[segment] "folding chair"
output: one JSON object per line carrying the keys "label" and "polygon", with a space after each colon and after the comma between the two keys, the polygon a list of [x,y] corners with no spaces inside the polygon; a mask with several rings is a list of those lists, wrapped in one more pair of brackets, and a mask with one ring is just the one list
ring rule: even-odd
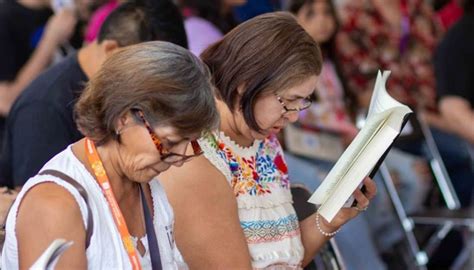
{"label": "folding chair", "polygon": [[403,230],[405,238],[411,257],[405,260],[409,263],[408,267],[422,270],[426,269],[426,265],[428,261],[428,256],[425,251],[421,250],[418,244],[415,236],[413,231],[414,227],[414,223],[408,216],[403,207],[403,205],[397,192],[391,176],[388,169],[383,162],[379,168],[379,172],[386,190],[393,206],[397,217]]}
{"label": "folding chair", "polygon": [[[474,214],[472,209],[460,209],[461,205],[452,185],[451,181],[444,164],[431,132],[423,119],[418,119],[423,137],[430,155],[429,163],[447,208],[431,209],[417,213],[408,216],[404,209],[396,190],[389,172],[386,166],[382,165],[380,169],[384,185],[387,190],[393,206],[404,231],[407,242],[415,265],[420,269],[425,269],[430,257],[434,252],[440,243],[453,228],[464,228],[468,230],[468,235],[466,243],[461,253],[456,259],[453,265],[453,269],[460,269],[466,264],[469,259],[469,255],[474,249]],[[422,251],[416,240],[413,230],[415,224],[433,225],[440,226],[427,242]]]}
{"label": "folding chair", "polygon": [[418,117],[416,119],[420,125],[422,135],[425,141],[430,157],[429,164],[439,188],[448,209],[454,210],[460,208],[461,206],[460,202],[452,185],[452,183],[437,146],[431,131],[426,122]]}

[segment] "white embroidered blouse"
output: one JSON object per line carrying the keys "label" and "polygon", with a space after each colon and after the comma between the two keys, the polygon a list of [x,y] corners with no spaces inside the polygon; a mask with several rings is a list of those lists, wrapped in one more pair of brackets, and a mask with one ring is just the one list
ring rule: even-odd
{"label": "white embroidered blouse", "polygon": [[245,148],[239,146],[222,132],[216,132],[203,137],[199,141],[205,156],[218,170],[222,172],[233,189],[237,200],[240,223],[247,241],[254,269],[301,269],[301,264],[304,254],[304,250],[301,240],[299,224],[295,211],[293,207],[287,168],[281,147],[276,137],[272,135],[263,141],[257,139],[252,146]]}

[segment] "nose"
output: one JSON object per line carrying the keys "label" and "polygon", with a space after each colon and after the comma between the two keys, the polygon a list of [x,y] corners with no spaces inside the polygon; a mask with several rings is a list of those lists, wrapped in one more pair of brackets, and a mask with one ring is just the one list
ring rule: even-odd
{"label": "nose", "polygon": [[188,147],[190,143],[188,142],[181,142],[181,143],[173,147],[170,151],[176,154],[183,155],[185,155],[187,151]]}
{"label": "nose", "polygon": [[295,111],[290,111],[292,112],[288,112],[285,116],[285,117],[290,123],[294,123],[298,120],[299,116],[299,112]]}
{"label": "nose", "polygon": [[181,167],[184,163],[184,161],[180,160],[182,161],[177,161],[171,164],[174,166],[177,167]]}

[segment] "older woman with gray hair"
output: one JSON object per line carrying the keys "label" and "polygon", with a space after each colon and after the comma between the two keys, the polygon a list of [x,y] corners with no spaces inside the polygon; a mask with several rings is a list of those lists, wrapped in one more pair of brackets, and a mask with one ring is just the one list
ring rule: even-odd
{"label": "older woman with gray hair", "polygon": [[74,242],[58,261],[57,268],[80,269],[157,269],[177,269],[185,265],[177,251],[173,236],[173,215],[165,194],[156,177],[171,166],[180,166],[187,160],[202,153],[195,140],[201,133],[216,127],[219,117],[215,106],[209,72],[199,59],[183,48],[166,42],[150,42],[128,47],[112,55],[87,85],[75,108],[77,125],[85,138],[71,145],[48,162],[37,175],[31,178],[22,189],[8,216],[2,262],[2,269],[29,268],[54,239],[61,238]]}

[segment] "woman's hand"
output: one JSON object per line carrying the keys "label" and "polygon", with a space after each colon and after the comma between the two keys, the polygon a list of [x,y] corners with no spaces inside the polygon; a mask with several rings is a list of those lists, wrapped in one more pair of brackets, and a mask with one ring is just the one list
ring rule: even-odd
{"label": "woman's hand", "polygon": [[322,230],[329,233],[337,230],[343,225],[356,216],[368,208],[371,200],[375,197],[377,190],[375,183],[371,178],[367,177],[363,180],[363,184],[365,188],[364,194],[360,189],[355,189],[357,190],[353,193],[356,203],[355,207],[348,208],[342,208],[330,223],[328,222],[322,217],[319,218],[321,227]]}
{"label": "woman's hand", "polygon": [[305,253],[303,261],[303,266],[307,265],[314,257],[315,255],[331,236],[343,225],[363,211],[368,207],[370,202],[376,195],[376,186],[373,180],[368,177],[363,181],[365,188],[364,194],[361,190],[357,189],[353,194],[357,203],[356,207],[348,208],[342,208],[330,223],[326,221],[323,217],[316,213],[306,218],[302,221],[300,221],[300,228],[303,245],[305,249]]}

